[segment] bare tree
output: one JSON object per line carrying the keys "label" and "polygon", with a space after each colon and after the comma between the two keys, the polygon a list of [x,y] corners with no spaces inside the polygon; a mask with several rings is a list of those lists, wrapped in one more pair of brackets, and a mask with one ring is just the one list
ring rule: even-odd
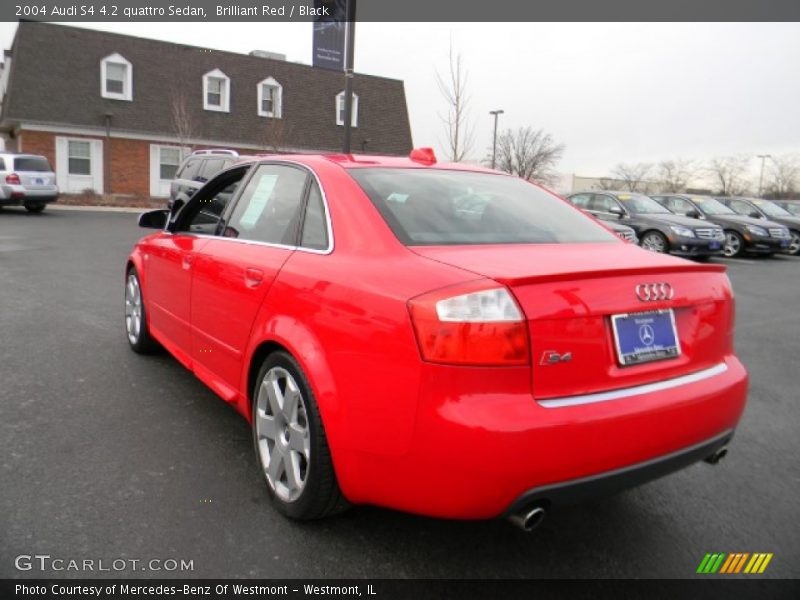
{"label": "bare tree", "polygon": [[697,169],[695,162],[690,159],[677,158],[673,160],[664,160],[658,163],[657,168],[657,178],[664,192],[684,192],[688,186]]}
{"label": "bare tree", "polygon": [[619,163],[611,172],[612,176],[620,181],[627,190],[633,192],[641,191],[643,192],[647,191],[648,179],[653,167],[650,163],[639,163],[633,164]]}
{"label": "bare tree", "polygon": [[291,136],[291,126],[286,123],[284,119],[276,118],[268,118],[267,122],[261,132],[260,144],[265,151],[272,153],[286,152],[288,149],[288,141]]}
{"label": "bare tree", "polygon": [[448,151],[449,159],[454,162],[461,162],[470,151],[474,141],[474,129],[470,122],[468,109],[469,97],[467,92],[468,72],[464,67],[460,53],[454,53],[451,43],[448,57],[449,61],[447,74],[443,77],[437,70],[436,79],[440,91],[447,104],[447,111],[446,116],[440,116],[444,126],[446,140],[444,144]]}
{"label": "bare tree", "polygon": [[553,169],[555,165],[562,157],[565,146],[554,141],[551,135],[541,129],[536,130],[531,127],[522,127],[514,131],[508,129],[498,137],[496,164],[497,168],[525,179],[547,184],[554,182],[557,176]]}
{"label": "bare tree", "polygon": [[197,133],[193,117],[188,105],[188,99],[183,86],[176,86],[175,90],[170,97],[170,105],[172,125],[173,131],[178,139],[181,148],[187,148],[190,153],[193,149],[192,140],[196,139]]}
{"label": "bare tree", "polygon": [[619,187],[619,180],[612,178],[605,177],[598,179],[598,190],[615,190]]}
{"label": "bare tree", "polygon": [[749,183],[747,177],[749,157],[734,155],[735,156],[716,157],[710,160],[707,165],[706,170],[717,185],[717,193],[724,196],[729,195],[742,195],[746,193],[749,188]]}
{"label": "bare tree", "polygon": [[764,186],[770,197],[777,199],[793,197],[800,186],[800,158],[796,155],[786,155],[778,157],[772,157],[769,169],[767,173],[767,181]]}

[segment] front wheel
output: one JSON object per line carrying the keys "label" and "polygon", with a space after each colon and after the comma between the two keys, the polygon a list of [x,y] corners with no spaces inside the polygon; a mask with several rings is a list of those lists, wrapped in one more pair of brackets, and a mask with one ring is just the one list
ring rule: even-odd
{"label": "front wheel", "polygon": [[725,231],[725,242],[723,246],[723,255],[730,258],[739,256],[742,254],[744,247],[744,242],[741,235],[734,231]]}
{"label": "front wheel", "polygon": [[126,279],[125,296],[125,320],[127,337],[131,347],[135,352],[143,354],[153,353],[159,346],[150,335],[147,323],[146,314],[140,282],[135,268],[130,268]]}
{"label": "front wheel", "polygon": [[659,253],[666,253],[668,250],[668,241],[664,235],[655,231],[649,231],[641,238],[641,247],[648,250]]}
{"label": "front wheel", "polygon": [[253,392],[253,437],[257,460],[261,471],[265,478],[272,501],[278,510],[286,516],[300,520],[318,519],[339,512],[348,506],[339,489],[323,425],[316,400],[308,382],[299,365],[291,355],[280,350],[268,356],[260,369]]}
{"label": "front wheel", "polygon": [[790,230],[791,241],[788,249],[788,253],[793,256],[800,255],[800,231],[796,230]]}

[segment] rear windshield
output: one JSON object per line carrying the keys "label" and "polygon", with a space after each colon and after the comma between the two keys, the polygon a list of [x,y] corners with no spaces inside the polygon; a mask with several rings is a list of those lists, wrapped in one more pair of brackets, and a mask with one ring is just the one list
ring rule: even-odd
{"label": "rear windshield", "polygon": [[41,172],[51,172],[52,169],[47,159],[43,157],[16,157],[14,160],[14,171]]}
{"label": "rear windshield", "polygon": [[407,245],[468,245],[487,244],[619,242],[618,238],[578,210],[556,197],[516,177],[481,173],[441,170],[364,168],[349,170],[350,175],[359,183],[399,240]]}

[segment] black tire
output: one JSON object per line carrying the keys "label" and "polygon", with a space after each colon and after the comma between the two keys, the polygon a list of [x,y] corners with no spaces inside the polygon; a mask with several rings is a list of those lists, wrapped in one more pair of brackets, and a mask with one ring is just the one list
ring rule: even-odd
{"label": "black tire", "polygon": [[[316,399],[306,377],[297,361],[289,354],[283,351],[276,351],[269,355],[264,361],[258,373],[252,393],[253,440],[257,464],[265,482],[272,502],[276,509],[287,517],[298,520],[311,520],[323,518],[346,510],[350,506],[342,494],[338,485],[324,428]],[[278,372],[283,370],[289,373],[294,380],[300,392],[309,436],[310,447],[309,458],[305,467],[305,481],[299,495],[290,501],[281,498],[276,492],[268,477],[266,468],[262,459],[262,450],[269,452],[266,436],[260,436],[256,424],[259,411],[259,394],[265,378],[273,368]]]}
{"label": "black tire", "polygon": [[669,243],[666,237],[658,231],[647,231],[642,237],[640,241],[640,246],[650,251],[661,253],[669,253]]}
{"label": "black tire", "polygon": [[46,205],[42,203],[26,203],[24,206],[27,211],[31,213],[40,213],[44,211]]}
{"label": "black tire", "polygon": [[[126,278],[126,336],[133,351],[142,354],[150,354],[160,349],[160,345],[153,339],[150,333],[147,319],[147,315],[139,278],[135,267],[131,267],[127,273]],[[139,291],[140,312],[139,313],[139,323],[136,336],[132,334],[128,311],[130,306],[129,303],[129,286],[132,278],[135,279],[136,285]]]}
{"label": "black tire", "polygon": [[731,230],[726,230],[725,232],[726,240],[723,245],[723,256],[730,258],[734,258],[742,255],[745,246],[743,237],[738,232]]}

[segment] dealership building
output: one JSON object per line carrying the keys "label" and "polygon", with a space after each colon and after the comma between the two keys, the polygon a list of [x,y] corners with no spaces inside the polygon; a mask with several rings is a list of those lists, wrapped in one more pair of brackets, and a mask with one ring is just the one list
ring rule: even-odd
{"label": "dealership building", "polygon": [[[6,50],[0,76],[0,131],[8,151],[46,155],[55,169],[60,190],[66,193],[96,193],[138,197],[166,197],[170,182],[187,151],[204,148],[230,148],[244,154],[271,152],[339,152],[342,146],[344,123],[344,73],[286,61],[283,56],[257,50],[247,55],[47,23],[21,21],[10,51]],[[408,154],[412,143],[403,81],[356,73],[353,82],[352,146],[355,151],[393,155]]]}

